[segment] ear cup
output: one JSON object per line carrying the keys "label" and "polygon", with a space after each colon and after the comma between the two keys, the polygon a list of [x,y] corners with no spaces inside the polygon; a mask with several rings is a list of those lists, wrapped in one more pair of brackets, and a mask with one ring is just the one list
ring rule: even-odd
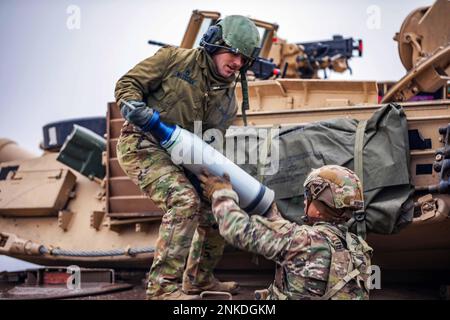
{"label": "ear cup", "polygon": [[200,46],[203,46],[208,53],[211,54],[218,50],[218,47],[214,46],[216,43],[222,39],[222,34],[221,27],[217,25],[212,25],[214,26],[209,27],[207,31],[203,36],[200,42]]}

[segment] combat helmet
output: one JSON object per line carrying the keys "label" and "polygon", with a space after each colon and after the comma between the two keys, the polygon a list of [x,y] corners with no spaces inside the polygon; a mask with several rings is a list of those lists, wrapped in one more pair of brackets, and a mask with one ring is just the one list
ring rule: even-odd
{"label": "combat helmet", "polygon": [[[314,200],[318,200],[332,210],[327,210],[327,213],[332,215],[332,217],[339,221],[346,221],[353,217],[354,213],[364,209],[363,192],[360,180],[354,172],[347,168],[336,165],[326,165],[317,169],[313,169],[306,179],[303,186],[308,205]],[[306,213],[308,208],[304,208]]]}
{"label": "combat helmet", "polygon": [[211,55],[215,53],[220,49],[225,49],[234,54],[241,54],[247,59],[240,70],[240,74],[242,94],[242,104],[241,108],[243,121],[245,126],[247,125],[246,114],[246,110],[249,109],[248,88],[246,73],[255,60],[258,58],[260,50],[260,38],[258,30],[254,22],[248,18],[240,15],[232,15],[226,17],[214,25],[209,27],[207,31],[203,36],[200,42],[200,46],[204,47],[206,51]]}
{"label": "combat helmet", "polygon": [[213,54],[220,49],[225,49],[234,54],[242,54],[247,60],[247,64],[250,64],[258,57],[260,49],[260,37],[256,25],[249,18],[239,15],[230,15],[221,20],[215,25],[211,26],[203,36],[199,44],[204,47],[209,54]]}

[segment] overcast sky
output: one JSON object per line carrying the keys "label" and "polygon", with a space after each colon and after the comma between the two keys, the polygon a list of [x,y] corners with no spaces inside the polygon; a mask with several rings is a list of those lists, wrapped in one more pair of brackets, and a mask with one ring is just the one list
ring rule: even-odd
{"label": "overcast sky", "polygon": [[272,1],[262,0],[254,1],[232,0],[224,1],[202,0],[191,1],[181,0],[148,1],[142,0],[77,0],[68,1],[46,0],[36,1],[26,0],[0,0],[0,80],[1,100],[0,137],[6,137],[16,141],[23,147],[39,155],[38,143],[42,140],[42,126],[51,122],[75,118],[106,115],[106,102],[113,100],[114,86],[119,77],[141,60],[153,54],[158,48],[147,44],[148,39],[179,45],[193,9],[220,11],[222,15],[239,14],[279,24],[279,36],[293,42],[320,40],[331,38],[333,34],[341,34],[345,37],[361,38],[364,42],[364,56],[350,61],[354,76],[331,74],[330,79],[381,80],[397,80],[403,76],[404,70],[398,57],[396,44],[391,38],[399,29],[404,18],[415,8],[431,5],[433,0],[376,1],[353,0],[345,1],[319,0]]}

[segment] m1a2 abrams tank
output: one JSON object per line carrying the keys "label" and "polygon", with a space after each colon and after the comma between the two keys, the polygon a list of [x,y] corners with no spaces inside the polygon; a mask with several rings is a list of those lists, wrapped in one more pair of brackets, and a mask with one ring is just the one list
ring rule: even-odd
{"label": "m1a2 abrams tank", "polygon": [[[32,157],[8,140],[0,140],[0,253],[44,265],[77,265],[85,267],[139,268],[146,269],[150,266],[162,212],[125,176],[118,163],[115,148],[123,120],[115,103],[108,103],[105,131],[83,124],[100,134],[99,136],[78,126],[63,145],[60,124],[47,125],[43,156]],[[402,60],[411,74],[403,79],[402,85],[378,84],[374,81],[335,81],[316,79],[292,79],[270,76],[268,80],[249,82],[250,109],[246,112],[249,126],[283,127],[336,118],[368,119],[382,106],[378,104],[381,91],[386,102],[400,101],[408,120],[410,158],[404,161],[409,163],[411,181],[417,190],[414,200],[415,210],[412,222],[397,233],[384,235],[369,233],[369,242],[375,249],[374,263],[384,270],[450,270],[450,236],[448,171],[450,103],[448,99],[447,82],[450,71],[449,46],[449,2],[439,0],[432,7],[419,9],[407,18],[397,36]],[[218,18],[217,13],[195,11],[181,47],[193,47],[196,39],[213,20]],[[221,268],[237,269],[248,268],[273,268],[270,263],[261,263],[258,267],[250,263],[251,257],[247,254],[231,250],[224,257]],[[262,57],[269,59],[276,30],[273,24],[255,21],[263,30]],[[434,91],[434,100],[410,102],[410,98],[426,91]],[[234,123],[240,127],[243,123],[243,117],[240,113]],[[275,66],[283,70],[285,64]],[[240,100],[240,90],[236,90]]]}

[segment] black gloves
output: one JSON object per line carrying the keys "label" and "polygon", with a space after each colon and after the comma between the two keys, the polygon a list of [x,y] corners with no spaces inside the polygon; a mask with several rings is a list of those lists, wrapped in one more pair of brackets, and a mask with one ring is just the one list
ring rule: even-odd
{"label": "black gloves", "polygon": [[134,125],[144,129],[149,122],[153,114],[152,108],[148,108],[144,102],[136,101],[126,101],[135,107],[135,109],[130,108],[130,107],[123,103],[121,105],[121,113],[124,118]]}

